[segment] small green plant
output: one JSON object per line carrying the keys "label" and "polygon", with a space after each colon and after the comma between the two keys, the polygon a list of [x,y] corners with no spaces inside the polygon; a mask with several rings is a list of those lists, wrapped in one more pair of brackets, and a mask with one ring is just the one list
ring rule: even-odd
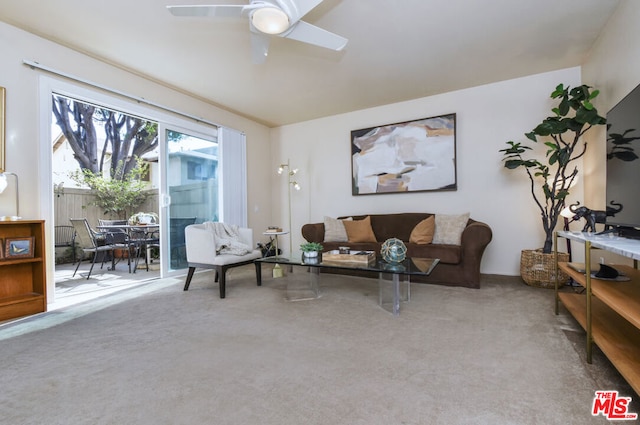
{"label": "small green plant", "polygon": [[306,252],[312,252],[317,251],[319,252],[323,250],[323,246],[321,244],[314,242],[307,242],[300,245],[300,247],[301,251]]}

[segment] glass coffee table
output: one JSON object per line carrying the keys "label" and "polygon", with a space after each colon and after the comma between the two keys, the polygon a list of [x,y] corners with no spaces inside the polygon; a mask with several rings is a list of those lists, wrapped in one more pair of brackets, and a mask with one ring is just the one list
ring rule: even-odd
{"label": "glass coffee table", "polygon": [[262,265],[300,266],[309,268],[309,278],[303,287],[298,286],[292,287],[287,286],[287,299],[291,301],[314,299],[320,297],[319,278],[321,269],[333,269],[354,270],[378,273],[379,289],[379,303],[381,307],[390,312],[395,316],[399,315],[401,302],[408,302],[410,298],[410,276],[428,276],[439,262],[439,259],[427,258],[407,258],[399,263],[390,263],[377,256],[374,261],[367,263],[361,263],[337,261],[323,261],[322,256],[314,258],[307,258],[298,253],[291,257],[280,256],[272,257],[265,257],[255,260],[256,276],[258,287],[262,285]]}

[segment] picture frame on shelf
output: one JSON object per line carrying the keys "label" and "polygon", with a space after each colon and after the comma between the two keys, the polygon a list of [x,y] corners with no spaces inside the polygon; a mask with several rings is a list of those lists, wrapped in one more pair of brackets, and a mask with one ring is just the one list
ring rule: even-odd
{"label": "picture frame on shelf", "polygon": [[456,113],[443,115],[351,131],[352,196],[361,195],[437,191],[457,191],[456,148]]}
{"label": "picture frame on shelf", "polygon": [[34,245],[35,237],[17,237],[15,238],[6,238],[4,242],[4,259],[7,260],[11,259],[28,258],[34,258]]}

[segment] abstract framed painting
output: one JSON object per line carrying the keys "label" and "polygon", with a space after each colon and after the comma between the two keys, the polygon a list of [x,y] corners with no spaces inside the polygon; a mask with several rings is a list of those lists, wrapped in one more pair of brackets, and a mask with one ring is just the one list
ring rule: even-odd
{"label": "abstract framed painting", "polygon": [[351,131],[352,189],[352,196],[360,195],[436,191],[457,191],[456,148],[456,113]]}

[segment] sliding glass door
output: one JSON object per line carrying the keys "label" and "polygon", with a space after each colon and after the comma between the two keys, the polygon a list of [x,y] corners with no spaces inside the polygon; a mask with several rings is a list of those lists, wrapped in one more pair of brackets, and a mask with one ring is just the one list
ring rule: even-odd
{"label": "sliding glass door", "polygon": [[[96,154],[87,164],[102,164],[93,173],[107,177],[134,168],[138,157],[143,161],[148,172],[140,173],[141,186],[152,195],[143,203],[134,205],[132,201],[116,210],[114,218],[126,218],[137,212],[158,212],[160,223],[159,231],[161,276],[182,275],[187,267],[184,228],[190,222],[200,223],[209,220],[221,221],[242,226],[247,226],[246,142],[244,133],[196,119],[169,109],[146,107],[142,101],[134,102],[120,95],[110,95],[48,77],[42,77],[40,86],[41,108],[40,119],[41,131],[49,146],[41,151],[41,187],[52,187],[53,191],[42,194],[43,216],[47,218],[48,228],[56,224],[55,219],[82,216],[88,213],[89,208],[55,213],[57,204],[64,204],[66,208],[82,208],[87,202],[70,202],[75,189],[69,175],[74,171],[69,164],[75,164],[74,151],[64,148],[64,140],[75,140],[76,132],[82,136],[88,125],[69,125],[66,139],[58,137],[60,129],[55,120],[65,118],[76,101],[82,102],[88,110],[94,106],[102,111],[97,117],[110,124],[104,128],[114,131],[97,130],[95,136],[97,143],[81,145],[97,146]],[[134,139],[122,139],[122,132],[115,131],[123,122],[131,127],[133,122],[140,127]],[[55,300],[55,281],[51,278],[46,291],[50,300]],[[54,255],[48,255],[47,274],[53,276],[55,272]],[[95,217],[90,217],[94,227],[106,209],[96,209]],[[48,252],[54,252],[53,229],[49,228],[50,240]],[[125,118],[118,120],[114,112]],[[60,112],[56,118],[54,107]],[[109,208],[115,208],[114,203],[109,203]]]}
{"label": "sliding glass door", "polygon": [[217,134],[199,134],[192,131],[161,126],[165,140],[164,159],[161,164],[165,171],[164,187],[162,201],[167,239],[165,251],[169,260],[163,263],[168,272],[187,268],[185,237],[185,226],[206,221],[218,221],[220,213],[220,191],[219,162]]}

